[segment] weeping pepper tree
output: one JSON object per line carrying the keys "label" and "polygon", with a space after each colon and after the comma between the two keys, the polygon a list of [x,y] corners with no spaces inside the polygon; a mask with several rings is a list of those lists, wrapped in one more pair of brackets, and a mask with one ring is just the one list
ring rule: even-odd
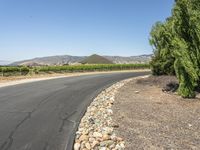
{"label": "weeping pepper tree", "polygon": [[175,58],[173,56],[171,51],[173,46],[172,43],[173,36],[171,33],[172,27],[171,18],[168,18],[166,22],[164,23],[158,22],[154,25],[150,34],[151,34],[150,44],[152,45],[154,52],[154,57],[153,57],[151,62],[150,62],[153,74],[156,75],[161,75],[165,74],[169,75],[173,75],[175,74],[174,65]]}
{"label": "weeping pepper tree", "polygon": [[174,65],[177,77],[179,79],[179,83],[180,83],[178,91],[183,97],[187,97],[190,98],[195,97],[195,89],[198,85],[200,75],[199,73],[200,61],[199,57],[200,47],[200,41],[199,34],[200,36],[199,25],[199,21],[198,17],[200,11],[200,7],[195,6],[199,6],[200,0],[177,0],[176,5],[173,11],[174,24],[173,25],[174,31],[176,36],[175,37],[173,41],[175,49],[174,48],[173,54],[175,58],[175,62]]}
{"label": "weeping pepper tree", "polygon": [[[154,53],[154,57],[151,63],[153,72],[157,66],[161,71],[162,69],[162,74],[167,74],[171,73],[162,66],[166,64],[171,64],[172,67],[179,81],[179,86],[178,93],[183,97],[187,98],[191,98],[195,97],[195,88],[198,86],[200,77],[200,0],[176,0],[174,7],[172,11],[172,16],[163,23],[164,24],[154,26],[151,33],[151,37],[150,42],[155,48]],[[155,66],[156,63],[160,62],[162,60],[161,65]],[[155,58],[157,58],[155,62]]]}

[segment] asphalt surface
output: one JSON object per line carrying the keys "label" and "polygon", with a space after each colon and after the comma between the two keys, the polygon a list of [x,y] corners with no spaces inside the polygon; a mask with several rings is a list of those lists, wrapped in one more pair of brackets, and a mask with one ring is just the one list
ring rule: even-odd
{"label": "asphalt surface", "polygon": [[87,75],[76,77],[69,77],[42,81],[22,84],[0,88],[0,150],[71,150],[72,148],[76,130],[80,120],[86,110],[87,107],[98,93],[110,85],[120,80],[128,78],[149,74],[148,72],[132,73],[116,73],[92,75]]}

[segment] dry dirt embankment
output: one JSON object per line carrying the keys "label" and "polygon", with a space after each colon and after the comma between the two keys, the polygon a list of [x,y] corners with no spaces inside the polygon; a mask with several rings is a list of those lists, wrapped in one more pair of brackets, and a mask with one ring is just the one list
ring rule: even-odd
{"label": "dry dirt embankment", "polygon": [[127,150],[131,150],[135,149],[140,150],[144,149],[147,150],[166,150],[170,149],[177,150],[200,150],[200,102],[199,98],[195,99],[186,100],[181,98],[175,94],[164,93],[159,85],[160,85],[167,80],[171,80],[171,78],[163,77],[165,78],[158,78],[156,79],[151,77],[146,79],[134,80],[130,82],[120,89],[116,96],[115,101],[113,108],[113,121],[119,124],[119,128],[116,130],[117,134],[125,140],[125,145]]}

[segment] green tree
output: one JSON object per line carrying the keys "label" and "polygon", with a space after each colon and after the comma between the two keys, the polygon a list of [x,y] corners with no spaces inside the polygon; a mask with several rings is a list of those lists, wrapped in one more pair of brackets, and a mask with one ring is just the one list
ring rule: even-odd
{"label": "green tree", "polygon": [[172,29],[171,19],[169,17],[167,21],[165,23],[157,22],[153,27],[151,32],[150,43],[152,45],[154,52],[154,57],[153,57],[151,62],[150,62],[153,74],[156,75],[161,75],[165,74],[170,75],[174,75],[175,73],[173,65],[174,65],[174,57],[173,57],[171,52],[173,49],[172,40],[173,36],[171,31]]}
{"label": "green tree", "polygon": [[187,97],[190,98],[195,97],[195,91],[194,93],[195,87],[199,86],[198,85],[199,77],[199,63],[200,59],[198,59],[199,57],[200,44],[198,24],[199,21],[197,15],[199,12],[200,8],[197,7],[192,3],[196,1],[188,0],[177,0],[176,3],[175,7],[172,14],[174,22],[173,26],[176,37],[173,39],[173,43],[175,48],[173,52],[173,54],[175,58],[175,62],[174,64],[177,77],[179,79],[179,83],[180,83],[178,91],[183,97]]}
{"label": "green tree", "polygon": [[154,48],[154,57],[151,63],[152,68],[153,72],[156,70],[160,70],[161,74],[170,74],[170,70],[166,69],[165,65],[169,67],[170,65],[175,71],[176,75],[179,81],[179,86],[178,93],[184,97],[190,98],[195,97],[195,88],[198,86],[200,77],[200,0],[176,0],[174,7],[172,11],[172,16],[163,23],[157,23],[152,29],[150,42]]}

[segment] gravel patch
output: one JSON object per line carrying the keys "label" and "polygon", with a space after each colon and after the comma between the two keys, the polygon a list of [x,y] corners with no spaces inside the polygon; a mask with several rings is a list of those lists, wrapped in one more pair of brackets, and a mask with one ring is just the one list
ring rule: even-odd
{"label": "gravel patch", "polygon": [[121,150],[125,149],[125,143],[123,139],[121,137],[117,136],[116,132],[115,132],[119,126],[119,124],[118,123],[114,123],[112,119],[113,113],[112,107],[115,102],[115,95],[118,93],[119,89],[131,81],[136,78],[130,78],[132,79],[127,79],[119,82],[113,85],[100,93],[93,101],[87,109],[87,110],[84,116],[81,121],[77,132],[76,133],[75,143],[74,146],[74,150]]}

